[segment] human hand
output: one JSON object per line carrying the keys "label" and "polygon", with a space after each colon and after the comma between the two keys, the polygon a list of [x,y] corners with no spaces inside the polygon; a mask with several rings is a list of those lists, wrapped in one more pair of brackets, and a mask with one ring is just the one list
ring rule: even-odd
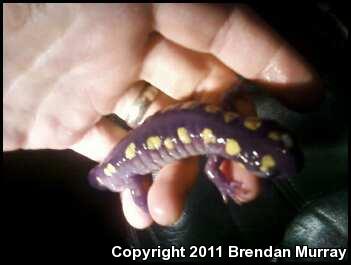
{"label": "human hand", "polygon": [[[138,80],[144,80],[154,85],[162,91],[147,111],[145,117],[176,101],[190,98],[218,104],[223,92],[238,83],[238,74],[262,86],[289,106],[296,108],[308,107],[318,101],[322,91],[317,74],[298,54],[247,7],[238,5],[226,6],[210,4],[4,4],[4,92],[3,97],[4,109],[4,150],[52,148],[57,149],[70,148],[96,161],[101,161],[126,132],[102,116],[113,113],[125,120],[125,108],[130,105],[135,97],[132,87]],[[127,191],[121,194],[124,214],[131,225],[138,228],[148,227],[153,221],[163,225],[170,225],[178,219],[182,211],[187,192],[194,183],[197,172],[196,158],[183,161],[177,161],[163,168],[149,190],[148,201],[151,215],[147,215],[133,203]],[[247,192],[242,194],[242,202],[250,201],[259,194],[259,183],[256,177],[232,163],[229,170],[235,179],[242,182]],[[238,102],[243,115],[253,111],[246,103]]]}

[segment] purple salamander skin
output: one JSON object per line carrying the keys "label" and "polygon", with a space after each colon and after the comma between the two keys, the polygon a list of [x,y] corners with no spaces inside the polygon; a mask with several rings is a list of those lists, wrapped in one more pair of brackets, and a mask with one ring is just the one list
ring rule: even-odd
{"label": "purple salamander skin", "polygon": [[146,198],[146,191],[143,183],[150,178],[150,173],[157,171],[170,162],[192,156],[205,155],[209,158],[205,170],[209,178],[217,187],[224,199],[228,197],[235,198],[235,188],[241,184],[229,180],[223,176],[218,167],[223,160],[233,160],[241,163],[250,171],[260,177],[289,177],[298,173],[302,166],[302,155],[289,132],[273,120],[261,119],[254,117],[242,117],[233,112],[227,112],[215,106],[191,102],[183,104],[179,104],[157,113],[150,117],[141,125],[132,131],[116,145],[107,158],[89,173],[90,182],[97,187],[103,187],[115,192],[119,192],[125,189],[130,189],[135,202],[141,207],[147,211]]}

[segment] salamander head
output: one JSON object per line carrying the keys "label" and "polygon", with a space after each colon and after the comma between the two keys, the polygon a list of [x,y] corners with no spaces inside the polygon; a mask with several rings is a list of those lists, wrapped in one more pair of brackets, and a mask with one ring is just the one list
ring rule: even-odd
{"label": "salamander head", "polygon": [[252,170],[258,177],[268,177],[285,178],[293,176],[299,173],[303,166],[303,154],[296,141],[289,131],[274,121],[270,120],[261,120],[260,128],[255,131],[257,137],[255,137],[247,143],[248,149],[243,158],[249,160],[246,164],[250,170]]}
{"label": "salamander head", "polygon": [[303,164],[303,156],[299,149],[292,150],[288,150],[283,148],[281,149],[277,148],[276,150],[272,151],[267,155],[262,155],[257,161],[257,167],[254,173],[258,176],[264,178],[285,178],[292,177],[296,175],[301,171]]}

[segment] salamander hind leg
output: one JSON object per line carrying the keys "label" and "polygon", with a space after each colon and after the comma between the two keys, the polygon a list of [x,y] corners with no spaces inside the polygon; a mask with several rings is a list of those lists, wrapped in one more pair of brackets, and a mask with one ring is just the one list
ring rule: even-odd
{"label": "salamander hind leg", "polygon": [[221,194],[224,202],[227,203],[228,199],[228,197],[231,198],[236,201],[235,199],[236,191],[241,185],[241,183],[234,180],[231,181],[221,172],[220,167],[221,163],[225,160],[223,158],[215,155],[211,155],[210,157],[209,155],[207,162],[205,166],[205,171],[207,175],[210,180],[217,188]]}
{"label": "salamander hind leg", "polygon": [[146,175],[133,175],[129,177],[126,183],[126,188],[130,189],[131,194],[134,201],[136,205],[143,209],[144,211],[148,213],[147,196],[148,190],[152,181],[152,177],[151,173]]}

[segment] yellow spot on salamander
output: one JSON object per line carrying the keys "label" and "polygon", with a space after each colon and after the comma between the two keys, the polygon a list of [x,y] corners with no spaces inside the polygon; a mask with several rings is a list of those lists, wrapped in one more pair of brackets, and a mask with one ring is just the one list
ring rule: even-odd
{"label": "yellow spot on salamander", "polygon": [[112,176],[116,171],[115,167],[111,164],[109,163],[104,170],[105,175],[110,176]]}
{"label": "yellow spot on salamander", "polygon": [[204,141],[205,144],[216,143],[216,136],[214,135],[212,130],[208,128],[205,128],[200,134],[200,136]]}
{"label": "yellow spot on salamander", "polygon": [[173,149],[174,149],[174,143],[173,143],[171,138],[167,138],[164,140],[164,144],[166,148],[170,150]]}
{"label": "yellow spot on salamander", "polygon": [[219,111],[220,109],[218,106],[214,105],[206,105],[205,107],[205,111],[211,113],[215,113]]}
{"label": "yellow spot on salamander", "polygon": [[127,147],[125,151],[125,156],[127,159],[131,159],[135,157],[136,155],[136,147],[134,143],[130,143]]}
{"label": "yellow spot on salamander", "polygon": [[261,162],[260,170],[264,172],[268,172],[270,169],[274,167],[276,163],[275,162],[275,161],[271,155],[266,155],[262,157]]}
{"label": "yellow spot on salamander", "polygon": [[271,131],[270,133],[269,131],[268,137],[273,140],[278,141],[281,139],[281,135],[277,132],[275,131]]}
{"label": "yellow spot on salamander", "polygon": [[261,121],[256,117],[248,117],[244,122],[244,126],[249,129],[252,130],[257,130],[261,125]]}
{"label": "yellow spot on salamander", "polygon": [[239,115],[234,112],[225,112],[224,115],[224,121],[227,123],[231,122],[233,120],[239,116]]}
{"label": "yellow spot on salamander", "polygon": [[185,144],[189,144],[191,143],[191,139],[186,128],[182,127],[181,127],[177,129],[177,133],[179,138],[181,142]]}
{"label": "yellow spot on salamander", "polygon": [[150,136],[149,138],[148,136],[146,143],[149,150],[158,150],[161,146],[161,140],[159,136]]}
{"label": "yellow spot on salamander", "polygon": [[241,150],[240,146],[236,140],[231,138],[230,138],[226,140],[226,144],[225,149],[226,153],[230,155],[235,155],[239,154]]}

